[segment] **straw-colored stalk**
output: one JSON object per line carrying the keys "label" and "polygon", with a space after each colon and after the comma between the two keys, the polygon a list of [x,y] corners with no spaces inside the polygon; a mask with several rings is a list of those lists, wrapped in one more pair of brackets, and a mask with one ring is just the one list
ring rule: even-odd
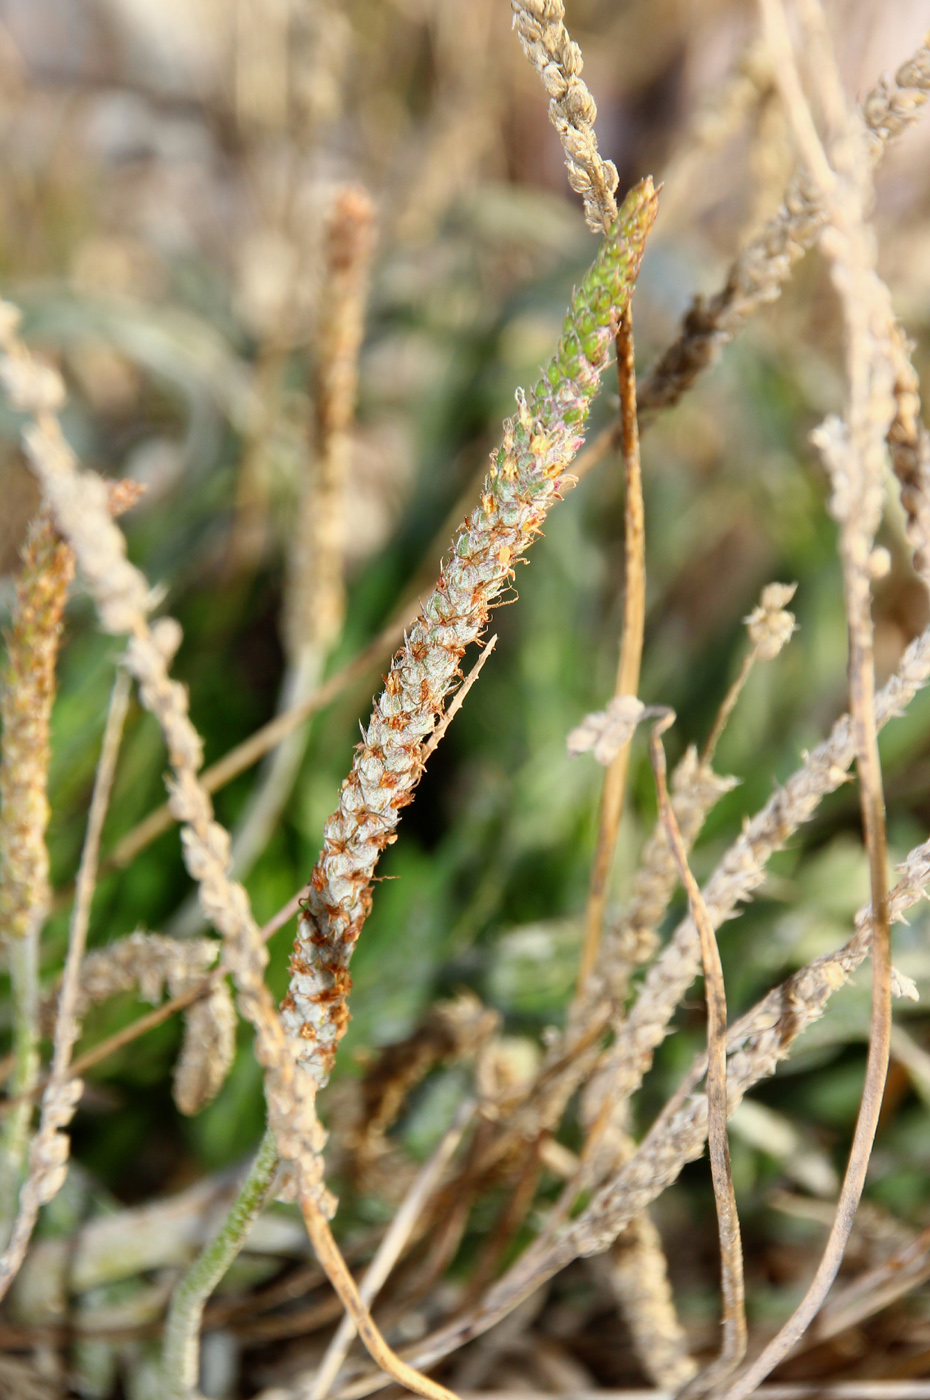
{"label": "straw-colored stalk", "polygon": [[890,1052],[892,981],[884,795],[877,739],[871,587],[881,556],[873,554],[875,534],[881,521],[887,436],[896,416],[894,360],[890,334],[893,323],[889,292],[877,275],[874,237],[865,217],[873,194],[863,126],[854,114],[848,113],[828,36],[817,4],[807,5],[804,16],[811,44],[819,50],[818,91],[833,132],[829,155],[822,145],[797,69],[781,0],[761,0],[761,9],[779,88],[805,163],[818,187],[826,221],[820,240],[843,311],[847,391],[844,421],[832,416],[814,434],[832,482],[830,509],[838,523],[848,635],[850,704],[864,835],[868,856],[873,918],[872,946],[873,980],[869,1049],[861,1102],[848,1163],[827,1244],[813,1279],[800,1304],[757,1359],[726,1390],[726,1400],[744,1400],[800,1339],[820,1308],[839,1269],[864,1185],[880,1112]]}

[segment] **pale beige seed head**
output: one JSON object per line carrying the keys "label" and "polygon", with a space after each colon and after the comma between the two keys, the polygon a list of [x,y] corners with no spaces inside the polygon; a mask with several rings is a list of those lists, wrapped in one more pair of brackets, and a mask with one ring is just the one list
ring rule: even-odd
{"label": "pale beige seed head", "polygon": [[777,656],[790,639],[797,627],[795,616],[786,608],[797,590],[797,584],[771,583],[763,589],[759,604],[744,620],[759,660],[772,660]]}

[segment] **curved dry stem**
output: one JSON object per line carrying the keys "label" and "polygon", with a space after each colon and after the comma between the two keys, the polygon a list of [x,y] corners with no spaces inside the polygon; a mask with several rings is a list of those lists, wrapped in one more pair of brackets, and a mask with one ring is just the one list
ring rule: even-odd
{"label": "curved dry stem", "polygon": [[[452,1124],[429,1159],[417,1175],[394,1217],[362,1279],[358,1289],[361,1302],[367,1307],[371,1305],[401,1255],[410,1236],[415,1229],[429,1200],[438,1186],[475,1112],[475,1102],[467,1099],[460,1107]],[[343,1318],[326,1351],[308,1393],[309,1400],[325,1400],[347,1355],[357,1329],[352,1314],[347,1313]]]}
{"label": "curved dry stem", "polygon": [[300,1203],[305,1223],[318,1259],[372,1358],[390,1378],[428,1400],[457,1400],[454,1393],[422,1374],[398,1357],[385,1341],[362,1300],[355,1282],[335,1241],[326,1219],[312,1198],[303,1197]]}
{"label": "curved dry stem", "polygon": [[746,1353],[747,1333],[743,1263],[740,1228],[731,1171],[727,1126],[727,1015],[724,977],[715,932],[697,882],[689,867],[686,848],[668,795],[665,754],[660,735],[671,721],[665,719],[654,726],[650,744],[652,762],[656,780],[660,813],[700,937],[707,1010],[707,1135],[718,1224],[721,1264],[723,1341],[719,1357],[683,1389],[682,1400],[700,1396],[731,1374]]}

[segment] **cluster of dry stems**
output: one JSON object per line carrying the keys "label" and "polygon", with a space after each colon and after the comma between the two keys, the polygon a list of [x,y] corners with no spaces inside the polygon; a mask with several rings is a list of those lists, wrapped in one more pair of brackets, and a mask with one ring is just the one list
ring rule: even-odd
{"label": "cluster of dry stems", "polygon": [[[174,1092],[181,1111],[194,1114],[218,1091],[233,1058],[235,1021],[227,976],[264,1073],[269,1134],[224,1223],[177,1286],[169,1306],[161,1383],[171,1397],[196,1394],[200,1327],[209,1297],[271,1194],[298,1200],[317,1256],[348,1315],[319,1368],[288,1394],[360,1396],[394,1378],[424,1396],[450,1394],[424,1372],[503,1318],[575,1259],[601,1254],[645,1371],[662,1388],[742,1400],[796,1344],[823,1305],[849,1238],[875,1131],[889,1055],[892,994],[911,990],[891,966],[890,925],[923,896],[930,881],[930,842],[914,848],[890,888],[877,734],[930,679],[930,630],[914,639],[887,685],[875,690],[870,596],[886,562],[875,546],[889,461],[899,481],[916,570],[930,586],[930,448],[906,341],[876,267],[871,172],[887,143],[915,119],[930,89],[929,43],[854,109],[841,90],[818,0],[798,4],[797,21],[820,61],[815,121],[780,0],[761,0],[766,47],[802,161],[780,209],[736,260],[723,290],[694,304],[675,343],[636,385],[630,298],[657,203],[648,179],[617,208],[615,168],[597,153],[595,109],[559,0],[512,0],[516,32],[550,99],[550,113],[590,226],[605,235],[597,260],[573,300],[556,353],[533,391],[521,394],[485,481],[391,664],[306,889],[263,931],[234,872],[244,874],[290,796],[305,745],[301,725],[358,667],[319,685],[343,611],[341,495],[372,240],[372,206],[362,190],[339,194],[331,217],[316,418],[316,467],[306,489],[291,567],[282,714],[233,760],[205,773],[185,688],[169,677],[181,632],[131,562],[114,516],[126,501],[76,461],[59,424],[63,382],[22,345],[15,308],[0,306],[0,377],[11,404],[24,415],[23,444],[44,502],[23,554],[4,677],[0,774],[0,929],[9,955],[16,1031],[2,1128],[0,1293],[22,1268],[39,1211],[62,1187],[69,1151],[68,1127],[83,1088],[73,1053],[87,1007],[132,987],[188,1021]],[[349,960],[371,907],[374,869],[470,676],[451,702],[467,647],[482,641],[490,610],[560,496],[616,442],[623,450],[627,497],[624,626],[615,694],[568,739],[606,768],[580,975],[565,1026],[528,1080],[509,1077],[495,1017],[467,998],[444,1006],[377,1083],[351,1146],[358,1179],[391,1158],[387,1133],[412,1088],[442,1061],[473,1064],[475,1091],[429,1163],[413,1180],[363,1279],[355,1280],[326,1223],[337,1206],[324,1185],[324,1135],[315,1110],[348,1018]],[[661,734],[675,716],[637,700],[644,616],[645,528],[636,416],[674,403],[755,311],[776,298],[800,255],[817,241],[828,262],[845,323],[845,406],[814,435],[832,484],[849,628],[849,712],[745,826],[701,890],[688,857],[710,810],[734,782],[712,768],[718,738],[753,666],[774,661],[793,633],[792,585],[771,584],[748,619],[747,658],[701,753],[690,748],[667,784]],[[748,1367],[740,1227],[729,1165],[727,1121],[751,1086],[771,1073],[856,967],[872,956],[873,1021],[862,1108],[824,1259],[801,1305]],[[730,1026],[716,933],[765,881],[767,863],[855,768],[872,891],[847,945],[805,967]],[[124,639],[90,812],[61,985],[39,993],[37,949],[49,903],[46,843],[49,724],[63,609],[76,566],[106,632]],[[160,726],[169,758],[168,813],[124,842],[123,864],[172,819],[180,825],[185,863],[199,890],[199,916],[222,941],[135,934],[84,955],[100,841],[131,683]],[[689,1353],[648,1206],[709,1143],[721,1249],[722,1335],[719,1356],[702,1366]],[[425,1297],[455,1254],[478,1191],[500,1177],[517,1185],[465,1302],[401,1360],[374,1325],[369,1308],[395,1262],[432,1228],[435,1236],[414,1291]],[[707,998],[707,1049],[640,1142],[630,1133],[630,1105],[684,995],[701,974]],[[649,720],[660,813],[621,916],[608,916],[605,897],[636,726]],[[215,819],[209,792],[278,745],[241,827],[231,836]],[[265,940],[300,905],[289,992],[279,1012],[267,988]],[[621,406],[619,424],[583,448],[586,414],[615,342]],[[501,1272],[502,1257],[528,1217],[542,1165],[565,1181],[561,1197],[517,1260]],[[569,1100],[580,1088],[584,1146],[576,1156],[554,1141]],[[679,883],[690,911],[662,946],[658,931]],[[343,1371],[354,1329],[380,1370]],[[47,1073],[38,1060],[43,1035],[55,1046]],[[397,642],[394,622],[374,650]]]}

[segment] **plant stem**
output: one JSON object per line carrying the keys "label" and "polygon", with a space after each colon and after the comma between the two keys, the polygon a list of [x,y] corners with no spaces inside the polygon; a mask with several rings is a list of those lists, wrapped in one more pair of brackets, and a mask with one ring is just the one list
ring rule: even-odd
{"label": "plant stem", "polygon": [[251,1227],[261,1210],[278,1165],[278,1155],[274,1135],[269,1130],[263,1138],[256,1156],[222,1225],[177,1285],[172,1295],[167,1319],[162,1360],[166,1400],[188,1400],[195,1395],[199,1373],[200,1329],[205,1303],[238,1254]]}
{"label": "plant stem", "polygon": [[21,1100],[4,1126],[0,1146],[0,1244],[5,1245],[16,1213],[16,1200],[24,1173],[33,1103],[30,1096],[36,1088],[39,1075],[38,978],[38,929],[20,939],[10,941],[9,949],[14,1066],[9,1085],[9,1094]]}
{"label": "plant stem", "polygon": [[[636,385],[631,307],[627,305],[620,321],[616,341],[626,492],[625,515],[625,583],[623,636],[614,692],[615,696],[638,694],[645,621],[645,520],[636,405]],[[582,994],[586,983],[595,966],[600,948],[609,878],[622,813],[630,749],[629,742],[621,748],[605,773],[599,820],[598,840],[585,916],[585,937],[578,979],[578,995]]]}

